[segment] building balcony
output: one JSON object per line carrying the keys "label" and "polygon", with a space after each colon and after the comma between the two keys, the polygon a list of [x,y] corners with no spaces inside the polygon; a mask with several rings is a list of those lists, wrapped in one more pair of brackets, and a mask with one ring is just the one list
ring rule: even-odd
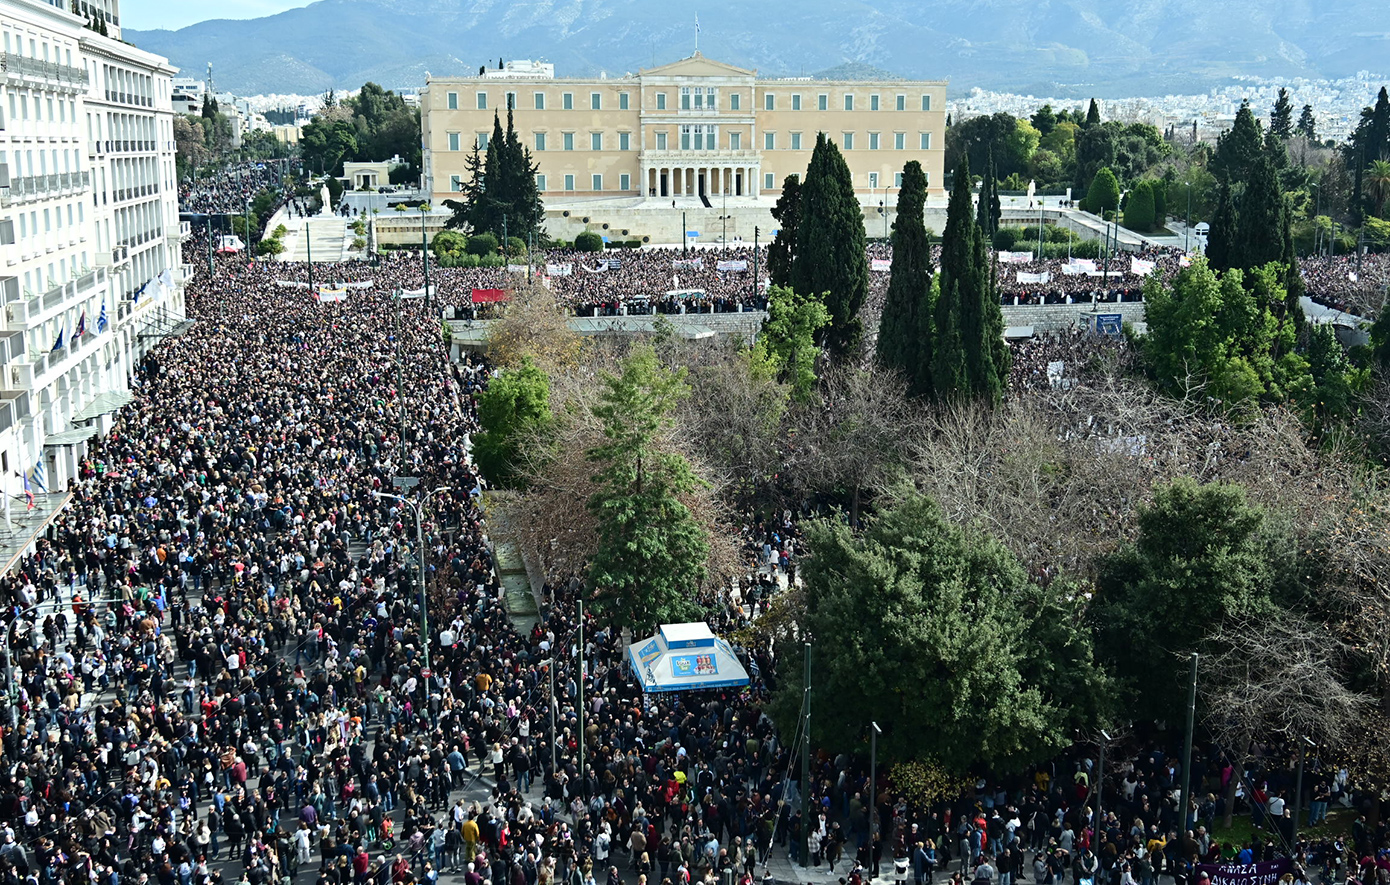
{"label": "building balcony", "polygon": [[59,173],[10,179],[7,187],[0,183],[0,206],[6,207],[18,203],[23,203],[52,196],[66,195],[87,188],[90,181],[90,172],[81,172]]}
{"label": "building balcony", "polygon": [[41,88],[55,88],[67,91],[77,91],[86,90],[88,83],[88,72],[83,68],[31,58],[8,52],[1,52],[0,57],[0,71],[9,79],[41,84]]}
{"label": "building balcony", "polygon": [[159,188],[157,184],[147,184],[113,190],[112,202],[118,203],[159,194]]}
{"label": "building balcony", "polygon": [[0,390],[0,433],[31,415],[29,395],[26,391],[18,390]]}
{"label": "building balcony", "polygon": [[707,166],[749,166],[760,165],[762,152],[754,150],[729,150],[725,149],[701,150],[671,150],[642,150],[639,156],[641,162],[649,166],[696,167]]}

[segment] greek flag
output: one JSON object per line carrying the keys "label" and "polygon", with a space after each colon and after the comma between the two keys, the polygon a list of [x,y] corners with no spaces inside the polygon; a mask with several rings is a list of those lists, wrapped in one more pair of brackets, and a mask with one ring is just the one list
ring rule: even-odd
{"label": "greek flag", "polygon": [[107,325],[107,314],[105,302],[103,300],[96,326],[98,333],[104,331]]}
{"label": "greek flag", "polygon": [[32,473],[33,477],[33,485],[46,494],[48,491],[46,483],[46,470],[41,458],[36,463]]}

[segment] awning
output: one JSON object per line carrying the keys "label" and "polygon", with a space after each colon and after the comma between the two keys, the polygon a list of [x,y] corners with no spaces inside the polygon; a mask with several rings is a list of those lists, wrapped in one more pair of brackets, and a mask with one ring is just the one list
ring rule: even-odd
{"label": "awning", "polygon": [[705,623],[696,622],[662,626],[656,635],[628,647],[628,662],[644,691],[651,693],[744,686],[749,683],[749,676],[729,644],[712,633]]}
{"label": "awning", "polygon": [[47,435],[44,441],[44,446],[60,446],[75,445],[86,441],[100,434],[100,429],[96,427],[85,427],[70,429]]}
{"label": "awning", "polygon": [[89,421],[106,414],[116,411],[132,401],[134,397],[132,393],[121,391],[111,391],[98,394],[92,401],[72,418],[73,422]]}

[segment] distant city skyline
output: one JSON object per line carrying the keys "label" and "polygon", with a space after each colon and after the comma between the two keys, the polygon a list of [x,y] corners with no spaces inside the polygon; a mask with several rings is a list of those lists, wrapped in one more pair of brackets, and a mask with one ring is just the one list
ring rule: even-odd
{"label": "distant city skyline", "polygon": [[275,14],[289,9],[307,6],[313,0],[183,0],[173,4],[165,0],[121,0],[122,26],[143,30],[165,29],[175,30],[210,19],[250,19]]}

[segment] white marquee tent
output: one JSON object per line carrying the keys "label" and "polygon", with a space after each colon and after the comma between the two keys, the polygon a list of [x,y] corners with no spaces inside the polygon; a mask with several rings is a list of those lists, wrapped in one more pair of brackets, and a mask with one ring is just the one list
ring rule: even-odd
{"label": "white marquee tent", "polygon": [[645,691],[651,693],[743,686],[749,684],[749,676],[729,644],[713,634],[704,622],[663,625],[655,636],[632,644],[628,649],[629,665]]}

